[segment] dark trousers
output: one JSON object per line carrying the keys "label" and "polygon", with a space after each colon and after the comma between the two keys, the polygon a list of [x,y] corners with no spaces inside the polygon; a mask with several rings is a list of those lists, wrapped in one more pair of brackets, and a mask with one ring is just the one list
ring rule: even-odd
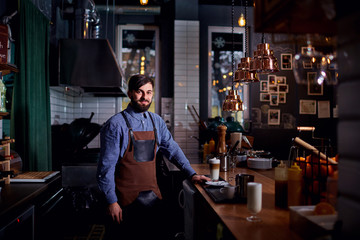
{"label": "dark trousers", "polygon": [[143,205],[140,201],[136,200],[131,204],[123,208],[123,221],[119,224],[109,219],[109,222],[106,227],[105,240],[125,240],[129,239],[133,240],[142,239],[172,239],[169,235],[168,228],[169,224],[169,218],[165,216],[168,214],[164,202],[158,199],[150,205]]}

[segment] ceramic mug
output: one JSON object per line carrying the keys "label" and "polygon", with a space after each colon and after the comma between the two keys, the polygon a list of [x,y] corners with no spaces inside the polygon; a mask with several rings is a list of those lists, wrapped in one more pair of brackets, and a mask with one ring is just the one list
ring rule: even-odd
{"label": "ceramic mug", "polygon": [[226,198],[227,199],[233,199],[235,194],[236,187],[231,185],[227,185],[221,188],[220,189],[220,193],[222,193]]}

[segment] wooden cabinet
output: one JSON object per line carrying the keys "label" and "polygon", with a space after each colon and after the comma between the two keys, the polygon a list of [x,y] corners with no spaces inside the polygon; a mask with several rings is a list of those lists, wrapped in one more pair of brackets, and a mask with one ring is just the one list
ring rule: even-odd
{"label": "wooden cabinet", "polygon": [[287,33],[296,34],[315,33],[329,35],[335,34],[337,28],[334,19],[336,14],[334,2],[330,1],[322,1],[282,0],[255,0],[255,32],[274,33]]}

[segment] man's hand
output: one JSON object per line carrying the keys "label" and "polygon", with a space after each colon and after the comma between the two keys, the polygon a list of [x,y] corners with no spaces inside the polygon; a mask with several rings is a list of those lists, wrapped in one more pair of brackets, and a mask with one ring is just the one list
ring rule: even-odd
{"label": "man's hand", "polygon": [[203,175],[200,175],[196,174],[194,175],[193,175],[191,180],[193,181],[191,182],[198,183],[199,183],[207,181],[211,181],[211,180],[210,178]]}
{"label": "man's hand", "polygon": [[120,223],[123,219],[122,218],[122,210],[118,203],[117,202],[110,204],[108,207],[108,214],[112,217],[113,221],[115,221],[120,224]]}

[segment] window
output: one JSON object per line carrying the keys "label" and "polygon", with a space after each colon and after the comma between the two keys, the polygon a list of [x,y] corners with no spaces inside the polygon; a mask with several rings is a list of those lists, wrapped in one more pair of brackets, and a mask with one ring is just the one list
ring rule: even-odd
{"label": "window", "polygon": [[234,82],[234,89],[238,91],[241,98],[244,104],[244,112],[230,113],[222,111],[222,105],[228,90],[232,89],[232,52],[234,49],[234,69],[236,72],[237,66],[243,56],[244,58],[244,38],[245,28],[234,28],[234,46],[233,48],[232,33],[232,27],[209,27],[208,36],[209,57],[208,59],[209,97],[208,115],[213,118],[219,116],[226,118],[227,116],[231,115],[242,124],[245,116],[247,116],[248,102],[248,86],[237,83]]}
{"label": "window", "polygon": [[[152,78],[155,84],[153,102],[149,110],[149,111],[154,112],[159,109],[159,79],[159,59],[158,55],[159,48],[158,41],[159,37],[158,28],[153,26],[133,25],[119,25],[117,29],[117,36],[116,51],[119,63],[125,75],[127,81],[133,74],[144,74]],[[130,100],[127,98],[123,98],[122,103],[122,109],[126,108]]]}

